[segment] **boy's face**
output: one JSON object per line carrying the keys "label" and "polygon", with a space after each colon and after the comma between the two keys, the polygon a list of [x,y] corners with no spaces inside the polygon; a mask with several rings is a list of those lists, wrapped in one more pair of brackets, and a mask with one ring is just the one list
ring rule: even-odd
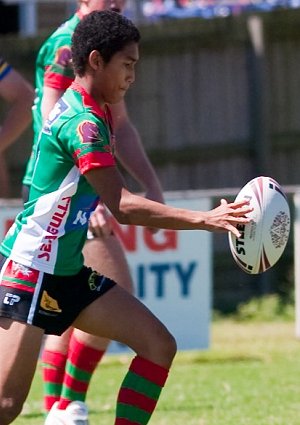
{"label": "boy's face", "polygon": [[122,50],[116,53],[107,64],[103,65],[97,69],[94,75],[94,94],[100,102],[112,104],[120,102],[124,97],[131,84],[135,81],[135,65],[139,58],[139,53],[138,44],[134,42],[131,42]]}

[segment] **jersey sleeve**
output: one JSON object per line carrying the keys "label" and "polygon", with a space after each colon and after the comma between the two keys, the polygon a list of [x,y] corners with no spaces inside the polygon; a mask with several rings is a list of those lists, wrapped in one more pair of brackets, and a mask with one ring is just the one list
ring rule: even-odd
{"label": "jersey sleeve", "polygon": [[74,162],[82,174],[84,174],[88,171],[95,168],[108,167],[116,165],[112,144],[110,138],[110,134],[109,129],[103,120],[91,114],[85,113],[83,114],[78,114],[66,123],[61,129],[59,137],[64,145],[68,147],[68,151],[71,153]]}
{"label": "jersey sleeve", "polygon": [[69,87],[73,80],[74,76],[71,58],[71,46],[70,48],[71,40],[69,37],[65,37],[61,36],[63,37],[58,37],[54,40],[48,40],[51,45],[47,46],[46,52],[49,52],[49,54],[46,53],[44,61],[44,86],[53,88],[64,91]]}

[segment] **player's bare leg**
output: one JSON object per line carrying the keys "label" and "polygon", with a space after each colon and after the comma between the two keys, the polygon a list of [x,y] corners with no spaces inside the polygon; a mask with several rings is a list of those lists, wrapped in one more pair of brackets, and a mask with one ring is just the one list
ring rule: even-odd
{"label": "player's bare leg", "polygon": [[[133,285],[127,261],[125,257],[124,251],[119,241],[115,235],[111,235],[103,238],[99,237],[87,241],[84,247],[83,252],[85,260],[85,264],[93,269],[117,282],[122,287],[132,294],[133,290]],[[94,348],[105,351],[109,344],[110,340],[85,333],[77,329],[74,329],[74,335],[82,342]]]}
{"label": "player's bare leg", "polygon": [[[85,259],[85,264],[100,273],[112,279],[129,292],[133,293],[133,285],[128,264],[125,257],[124,251],[119,241],[116,236],[112,235],[102,238],[99,237],[88,240],[85,245],[83,252]],[[57,351],[61,353],[68,353],[68,345],[71,334],[71,329],[59,337],[52,335],[47,337],[45,344],[45,349],[53,351]],[[74,329],[74,335],[82,342],[94,348],[105,351],[110,341],[105,338],[97,337],[85,333],[78,329]]]}
{"label": "player's bare leg", "polygon": [[[125,376],[118,393],[116,411],[116,424],[125,419],[130,423],[148,424],[168,375],[169,369],[176,351],[176,343],[173,337],[162,323],[138,300],[117,285],[81,312],[73,325],[87,332],[105,336],[109,339],[114,339],[132,348],[136,353],[129,366],[129,370]],[[137,417],[137,411],[142,412]]]}
{"label": "player's bare leg", "polygon": [[[49,335],[46,340],[42,358],[43,362],[44,406],[45,411],[49,412],[52,407],[55,411],[51,415],[59,414],[56,409],[65,410],[71,402],[84,402],[86,398],[89,385],[93,372],[101,360],[110,342],[109,339],[92,335],[77,329],[70,328],[60,337]],[[117,282],[129,292],[132,292],[133,288],[130,272],[125,256],[124,251],[120,244],[119,240],[110,231],[101,237],[95,237],[87,241],[83,251],[85,258],[85,264],[107,276]],[[80,394],[73,391],[77,386],[78,379],[82,373],[83,369],[85,373],[84,387],[81,381],[81,390]],[[72,376],[71,378],[68,369],[72,363]],[[73,398],[76,393],[76,400]]]}
{"label": "player's bare leg", "polygon": [[0,197],[9,197],[11,192],[10,188],[9,173],[8,169],[7,162],[5,159],[5,156],[2,152],[0,155]]}
{"label": "player's bare leg", "polygon": [[118,341],[128,346],[139,355],[160,365],[168,368],[171,364],[176,351],[176,344],[174,339],[167,329],[153,313],[142,303],[118,285],[116,285],[110,290],[82,311],[74,323],[74,327],[79,328],[88,333],[105,337],[109,339]]}
{"label": "player's bare leg", "polygon": [[9,425],[18,416],[22,409],[25,400],[28,394],[35,371],[43,335],[43,329],[15,321],[2,317],[0,319],[0,411],[1,425]]}

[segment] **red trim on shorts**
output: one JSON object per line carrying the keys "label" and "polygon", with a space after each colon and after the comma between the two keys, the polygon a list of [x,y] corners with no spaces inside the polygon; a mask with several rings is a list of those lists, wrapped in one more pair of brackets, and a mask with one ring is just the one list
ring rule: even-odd
{"label": "red trim on shorts", "polygon": [[9,260],[5,269],[3,275],[0,285],[8,287],[12,287],[18,289],[31,293],[33,293],[39,277],[40,271],[31,268],[26,266],[24,266],[11,260]]}
{"label": "red trim on shorts", "polygon": [[34,288],[31,288],[27,286],[20,284],[19,284],[12,282],[7,281],[4,279],[3,278],[0,284],[0,285],[6,287],[10,287],[21,290],[26,292],[33,293],[34,293]]}

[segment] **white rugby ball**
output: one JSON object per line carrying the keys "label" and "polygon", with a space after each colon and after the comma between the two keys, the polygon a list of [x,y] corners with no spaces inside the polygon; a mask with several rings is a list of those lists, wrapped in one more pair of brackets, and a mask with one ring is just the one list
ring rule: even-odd
{"label": "white rugby ball", "polygon": [[237,195],[236,200],[248,199],[253,210],[248,216],[252,222],[245,224],[236,226],[242,235],[238,238],[229,232],[229,241],[231,252],[236,263],[246,272],[250,274],[258,274],[267,270],[275,264],[284,252],[288,239],[290,231],[290,211],[287,199],[280,185],[273,179],[269,177],[261,176],[253,179],[244,186]]}

